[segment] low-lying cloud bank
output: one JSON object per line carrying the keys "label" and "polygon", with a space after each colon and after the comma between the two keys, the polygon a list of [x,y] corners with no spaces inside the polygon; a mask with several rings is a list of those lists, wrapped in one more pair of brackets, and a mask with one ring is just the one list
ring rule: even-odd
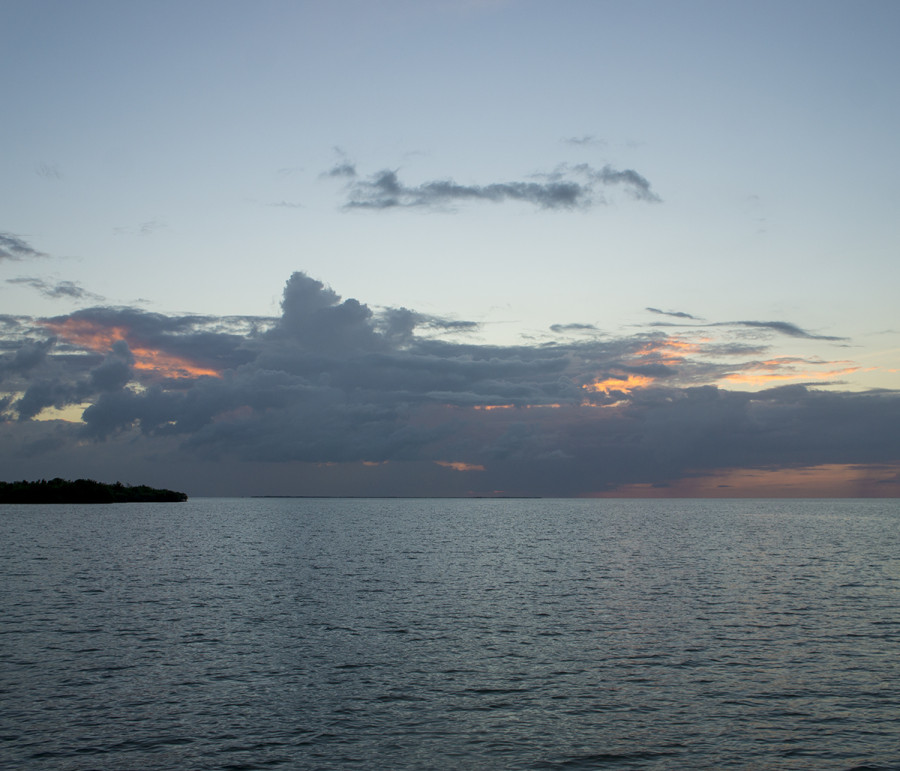
{"label": "low-lying cloud bank", "polygon": [[[183,465],[219,463],[222,469],[308,464],[333,480],[346,473],[346,493],[422,494],[423,467],[439,475],[427,482],[433,493],[465,492],[528,495],[589,495],[632,485],[662,486],[728,469],[785,469],[832,464],[856,464],[881,469],[864,495],[896,487],[900,456],[900,394],[886,391],[854,392],[821,388],[853,370],[852,364],[809,357],[771,357],[764,335],[782,335],[802,341],[842,340],[811,334],[788,322],[715,322],[671,336],[652,325],[630,337],[603,336],[587,323],[554,324],[561,338],[552,343],[506,346],[474,344],[460,334],[475,325],[427,316],[405,308],[373,309],[354,299],[344,299],[318,281],[298,271],[286,282],[280,317],[171,316],[129,308],[95,307],[52,318],[0,317],[0,408],[5,425],[0,455],[40,476],[55,475],[47,460],[107,458],[113,446],[119,463],[138,469],[164,454]],[[232,477],[222,490],[265,494],[247,473],[243,487]],[[293,493],[318,493],[305,484],[316,476],[307,468]],[[717,340],[709,332],[718,328],[727,335]],[[763,390],[735,390],[744,383]],[[664,312],[691,320],[689,313]]]}

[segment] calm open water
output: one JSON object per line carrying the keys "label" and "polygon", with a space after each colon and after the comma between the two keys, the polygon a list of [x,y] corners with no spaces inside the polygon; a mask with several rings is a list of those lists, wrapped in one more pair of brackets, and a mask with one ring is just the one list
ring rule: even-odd
{"label": "calm open water", "polygon": [[184,504],[0,507],[0,767],[22,769],[566,769],[623,768],[900,769],[900,501],[681,501],[196,499]]}

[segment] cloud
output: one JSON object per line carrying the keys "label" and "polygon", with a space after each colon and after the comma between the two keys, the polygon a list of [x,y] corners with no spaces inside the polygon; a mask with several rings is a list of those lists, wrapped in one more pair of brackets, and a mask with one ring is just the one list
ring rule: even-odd
{"label": "cloud", "polygon": [[725,326],[734,326],[773,331],[791,337],[819,340],[832,341],[844,341],[848,338],[834,336],[816,335],[805,330],[792,323],[781,321],[736,321],[734,322],[721,322],[720,325]]}
{"label": "cloud", "polygon": [[[683,328],[717,327],[727,327],[751,329],[766,332],[773,332],[790,337],[811,340],[820,340],[832,342],[842,342],[849,339],[845,337],[814,334],[790,322],[778,321],[742,320],[687,325],[689,324],[658,323],[654,326],[679,326]],[[653,313],[682,319],[703,321],[699,318],[683,312],[668,312],[647,306],[646,310]]]}
{"label": "cloud", "polygon": [[693,320],[697,320],[697,317],[685,312],[675,311],[665,311],[652,307],[647,307],[646,310],[655,314],[663,315],[677,318]]}
{"label": "cloud", "polygon": [[453,469],[453,470],[462,472],[475,471],[483,471],[485,470],[484,466],[480,465],[454,461],[434,461],[437,465]]}
{"label": "cloud", "polygon": [[7,279],[5,283],[29,286],[47,297],[54,299],[68,298],[81,300],[102,301],[103,297],[85,289],[75,282],[65,280],[52,283],[38,277],[18,277],[20,278]]}
{"label": "cloud", "polygon": [[585,163],[570,167],[563,167],[563,173],[577,173],[585,176],[594,182],[604,185],[620,185],[625,188],[628,193],[637,199],[652,202],[658,202],[662,199],[652,192],[650,184],[647,179],[632,169],[617,170],[608,165],[598,170],[592,168]]}
{"label": "cloud", "polygon": [[321,176],[333,178],[353,178],[357,177],[357,172],[354,164],[347,162],[337,164],[325,173]]}
{"label": "cloud", "polygon": [[566,144],[582,147],[587,146],[604,146],[607,144],[605,140],[598,138],[594,135],[583,135],[578,137],[569,137],[561,140]]}
{"label": "cloud", "polygon": [[9,232],[0,232],[0,261],[5,260],[18,260],[42,257],[46,257],[47,255],[34,249],[25,241],[19,237]]}
{"label": "cloud", "polygon": [[597,170],[586,164],[572,166],[562,165],[552,172],[537,174],[531,180],[499,182],[482,185],[462,185],[450,179],[430,181],[411,186],[401,181],[396,170],[383,170],[366,178],[359,178],[354,165],[340,164],[325,174],[332,177],[343,177],[347,179],[345,209],[362,209],[383,210],[399,208],[445,208],[464,202],[485,202],[500,203],[510,201],[524,202],[541,209],[586,209],[606,202],[601,190],[610,187],[620,187],[635,199],[657,203],[659,198],[651,189],[650,183],[634,170],[616,170],[609,165]]}
{"label": "cloud", "polygon": [[[299,271],[287,280],[278,317],[164,315],[131,308],[94,307],[51,318],[0,317],[0,406],[5,422],[0,460],[47,465],[47,458],[107,457],[114,446],[120,462],[149,463],[151,458],[178,457],[184,469],[296,464],[330,464],[329,478],[345,480],[345,493],[360,468],[392,480],[391,495],[418,488],[398,470],[441,475],[438,491],[506,491],[511,494],[576,495],[599,493],[625,485],[660,485],[734,468],[789,468],[827,464],[897,464],[900,459],[900,395],[893,392],[847,392],[808,384],[830,382],[856,365],[801,355],[773,357],[761,341],[753,345],[711,339],[708,324],[697,337],[691,328],[676,335],[651,330],[628,336],[603,336],[587,325],[560,325],[558,331],[591,331],[534,345],[478,345],[444,333],[469,328],[471,322],[442,319],[403,308],[374,309]],[[83,410],[81,422],[40,425],[46,408],[73,409]]]}
{"label": "cloud", "polygon": [[566,324],[557,324],[551,325],[550,330],[555,333],[576,332],[596,332],[597,328],[595,325],[582,323],[570,323]]}
{"label": "cloud", "polygon": [[53,181],[57,181],[61,180],[63,176],[57,164],[43,162],[38,164],[35,170],[37,175],[47,180]]}
{"label": "cloud", "polygon": [[126,226],[116,227],[112,231],[117,235],[132,235],[149,236],[158,231],[167,227],[166,223],[155,219],[146,221],[135,227]]}

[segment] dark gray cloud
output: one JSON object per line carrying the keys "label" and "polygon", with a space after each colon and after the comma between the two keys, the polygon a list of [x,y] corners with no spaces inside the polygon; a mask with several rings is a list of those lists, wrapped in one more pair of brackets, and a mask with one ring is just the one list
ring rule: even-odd
{"label": "dark gray cloud", "polygon": [[[603,336],[587,325],[560,325],[558,330],[592,332],[535,345],[482,345],[439,334],[468,328],[471,322],[440,319],[403,308],[373,309],[300,272],[286,282],[279,317],[168,316],[130,308],[91,308],[47,319],[0,318],[0,411],[5,421],[1,452],[13,453],[13,435],[23,443],[8,459],[71,459],[82,453],[108,458],[110,445],[139,464],[153,457],[178,455],[187,468],[259,464],[412,464],[451,462],[481,468],[477,489],[548,495],[586,494],[629,483],[664,485],[681,477],[734,467],[787,467],[825,463],[896,463],[900,457],[900,394],[821,391],[804,384],[751,392],[720,388],[715,383],[761,370],[802,378],[805,369],[828,369],[830,362],[802,356],[773,360],[765,345],[695,340],[652,331],[624,337]],[[41,428],[34,420],[45,408],[84,405],[83,422]],[[404,494],[402,475],[394,476],[393,494]]]}
{"label": "dark gray cloud", "polygon": [[[7,350],[8,354],[0,357],[0,390],[13,389],[27,380],[29,373],[39,369],[47,362],[49,353],[57,341],[53,337],[44,339],[34,340],[25,337],[15,345],[5,341],[0,350]],[[12,406],[11,397],[7,397],[4,407],[0,411],[2,412]]]}
{"label": "dark gray cloud", "polygon": [[832,341],[844,341],[848,338],[835,336],[817,335],[809,332],[792,323],[781,321],[751,321],[722,322],[718,325],[723,326],[733,326],[772,331],[791,337],[819,340]]}
{"label": "dark gray cloud", "polygon": [[460,334],[465,334],[477,331],[482,326],[477,322],[462,320],[456,320],[418,313],[402,307],[383,309],[375,319],[375,324],[378,330],[388,338],[394,345],[401,346],[412,341],[416,331],[429,331],[439,334],[445,333]]}
{"label": "dark gray cloud", "polygon": [[35,277],[19,277],[5,280],[9,284],[29,286],[47,297],[54,299],[67,299],[88,300],[94,302],[104,300],[102,296],[88,291],[75,282],[66,280],[54,282]]}
{"label": "dark gray cloud", "polygon": [[446,208],[464,202],[489,202],[498,203],[512,201],[527,203],[542,209],[583,209],[606,202],[601,190],[610,187],[620,187],[635,199],[653,202],[660,200],[644,177],[633,170],[617,170],[608,165],[596,170],[587,164],[571,166],[564,165],[549,173],[536,174],[531,180],[502,182],[483,185],[462,185],[450,179],[430,181],[417,185],[408,185],[400,180],[398,172],[394,170],[384,170],[365,178],[360,178],[354,165],[343,164],[333,167],[327,176],[348,178],[344,208],[382,210],[398,208]]}
{"label": "dark gray cloud", "polygon": [[248,340],[252,340],[270,328],[277,321],[270,318],[241,316],[225,317],[190,315],[169,315],[144,311],[136,308],[120,307],[94,307],[76,311],[70,314],[40,320],[38,327],[57,336],[60,340],[58,347],[65,352],[72,350],[108,350],[107,338],[111,330],[126,333],[129,346],[136,349],[158,352],[167,356],[181,358],[201,368],[228,368],[238,366],[254,356],[245,349]]}
{"label": "dark gray cloud", "polygon": [[[819,340],[833,342],[846,342],[848,338],[839,336],[821,335],[810,332],[791,322],[777,321],[743,320],[722,322],[690,324],[663,323],[659,322],[653,325],[659,327],[676,327],[697,329],[703,327],[725,327],[740,328],[764,332],[772,332],[790,337],[811,340]],[[689,314],[681,312],[669,312],[650,307],[646,307],[647,311],[657,314],[677,318],[698,321],[702,320]]]}
{"label": "dark gray cloud", "polygon": [[675,311],[665,311],[652,307],[647,307],[646,310],[655,314],[663,315],[671,317],[692,320],[698,320],[697,317],[685,312]]}
{"label": "dark gray cloud", "polygon": [[566,324],[557,324],[551,325],[550,330],[556,333],[575,332],[596,332],[597,328],[596,325],[583,323],[570,323]]}
{"label": "dark gray cloud", "polygon": [[580,164],[570,167],[562,167],[562,173],[580,174],[595,183],[607,186],[615,185],[623,187],[633,198],[650,202],[658,202],[662,200],[651,190],[650,181],[632,169],[617,170],[607,165],[598,170],[594,169],[587,164]]}
{"label": "dark gray cloud", "polygon": [[38,251],[20,237],[8,232],[0,232],[0,261],[5,260],[21,260],[41,257],[45,257],[48,255]]}

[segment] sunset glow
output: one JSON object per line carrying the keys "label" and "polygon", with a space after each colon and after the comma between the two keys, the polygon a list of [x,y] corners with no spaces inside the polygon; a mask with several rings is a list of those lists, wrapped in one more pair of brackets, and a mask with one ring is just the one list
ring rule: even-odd
{"label": "sunset glow", "polygon": [[727,469],[703,475],[683,477],[670,483],[653,485],[648,483],[624,485],[588,497],[639,498],[672,498],[711,497],[732,498],[755,497],[790,498],[877,497],[900,497],[900,465],[822,464],[795,468]]}
{"label": "sunset glow", "polygon": [[69,318],[62,322],[44,321],[43,326],[69,343],[87,350],[99,353],[107,353],[115,342],[122,341],[127,343],[131,352],[135,359],[134,369],[155,373],[163,377],[175,379],[194,378],[204,376],[221,377],[220,373],[210,368],[197,365],[185,358],[148,347],[134,340],[127,328],[119,326],[105,327],[85,319]]}
{"label": "sunset glow", "polygon": [[658,358],[661,363],[670,366],[682,362],[686,356],[691,354],[695,355],[701,352],[701,343],[710,342],[706,337],[696,342],[692,342],[679,338],[671,337],[661,341],[650,341],[633,354],[639,357]]}
{"label": "sunset glow", "polygon": [[582,388],[588,391],[604,393],[608,395],[611,393],[622,393],[627,394],[637,389],[648,387],[654,382],[654,378],[641,375],[629,374],[623,377],[610,377],[603,379],[597,379],[591,383],[582,385]]}
{"label": "sunset glow", "polygon": [[[75,467],[92,474],[118,463],[135,476],[184,474],[195,493],[292,491],[304,495],[511,494],[567,497],[623,485],[698,478],[730,468],[769,469],[900,460],[900,326],[897,322],[896,121],[899,3],[766,4],[690,4],[574,3],[562,13],[551,3],[470,0],[406,3],[223,3],[72,3],[10,0],[9,101],[23,117],[3,126],[18,160],[4,168],[5,219],[0,222],[0,463],[6,475],[32,476]],[[586,73],[615,72],[616,78],[592,78],[590,99],[578,98]],[[640,49],[641,66],[620,67]]]}
{"label": "sunset glow", "polygon": [[848,375],[861,371],[860,367],[854,366],[824,371],[808,370],[794,371],[787,367],[785,372],[785,365],[793,360],[781,360],[777,359],[762,363],[759,367],[740,372],[730,373],[723,376],[720,382],[752,386],[764,386],[774,383],[790,381],[823,381]]}
{"label": "sunset glow", "polygon": [[462,462],[436,461],[434,462],[440,466],[450,468],[456,471],[464,472],[477,471],[485,471],[485,466],[478,464],[473,464]]}
{"label": "sunset glow", "polygon": [[553,403],[539,404],[532,404],[516,405],[512,404],[490,405],[475,405],[471,408],[477,411],[491,411],[519,409],[525,409],[529,410],[536,409],[559,409],[562,405],[558,403]]}

